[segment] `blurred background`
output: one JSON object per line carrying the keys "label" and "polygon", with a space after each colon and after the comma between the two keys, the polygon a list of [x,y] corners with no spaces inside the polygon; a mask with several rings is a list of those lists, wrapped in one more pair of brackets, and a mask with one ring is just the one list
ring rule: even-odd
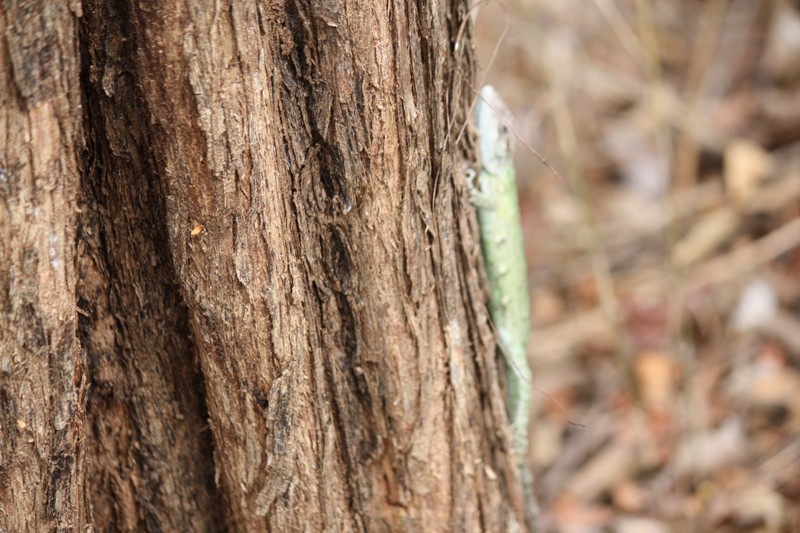
{"label": "blurred background", "polygon": [[[535,386],[531,460],[535,471],[544,532],[800,532],[800,1],[771,0],[507,0],[481,3],[474,13],[480,69],[477,83],[494,85],[514,114],[518,136],[516,155],[534,322],[530,353]],[[533,149],[556,169],[560,177],[547,169]]]}

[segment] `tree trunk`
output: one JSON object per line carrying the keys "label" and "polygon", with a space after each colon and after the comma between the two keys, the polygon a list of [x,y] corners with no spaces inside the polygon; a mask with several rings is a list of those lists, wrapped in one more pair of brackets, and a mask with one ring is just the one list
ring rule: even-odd
{"label": "tree trunk", "polygon": [[465,187],[461,162],[472,158],[470,134],[461,134],[472,97],[473,60],[466,2],[391,1],[143,2],[96,0],[66,3],[43,1],[0,3],[2,99],[0,170],[0,289],[0,531],[93,530],[98,531],[503,531],[522,527],[520,493],[509,440],[493,336],[488,324],[477,230]]}

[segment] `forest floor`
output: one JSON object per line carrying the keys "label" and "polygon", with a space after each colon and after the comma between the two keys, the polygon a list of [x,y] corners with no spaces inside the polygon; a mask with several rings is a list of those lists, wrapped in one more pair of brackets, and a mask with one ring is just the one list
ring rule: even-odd
{"label": "forest floor", "polygon": [[[578,533],[609,531],[624,533],[691,532],[800,532],[800,5],[788,0],[559,0],[510,0],[481,4],[475,20],[480,69],[477,82],[494,84],[514,114],[519,138],[516,153],[534,322],[530,353],[535,386],[531,460],[536,473],[543,531]],[[532,149],[538,151],[561,176],[549,171]]]}

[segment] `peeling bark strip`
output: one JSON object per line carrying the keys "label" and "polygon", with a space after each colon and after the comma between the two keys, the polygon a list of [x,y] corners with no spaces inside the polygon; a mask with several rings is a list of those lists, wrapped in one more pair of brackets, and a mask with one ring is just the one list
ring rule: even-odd
{"label": "peeling bark strip", "polygon": [[477,232],[461,174],[461,161],[472,156],[468,137],[455,144],[469,105],[473,69],[466,4],[459,0],[436,3],[393,1],[144,2],[88,0],[74,13],[44,1],[0,5],[3,135],[0,183],[0,259],[13,267],[0,272],[2,311],[0,380],[0,530],[35,531],[91,525],[95,530],[208,531],[502,531],[519,527],[521,502],[516,470],[506,454],[509,441],[492,334],[488,326]]}

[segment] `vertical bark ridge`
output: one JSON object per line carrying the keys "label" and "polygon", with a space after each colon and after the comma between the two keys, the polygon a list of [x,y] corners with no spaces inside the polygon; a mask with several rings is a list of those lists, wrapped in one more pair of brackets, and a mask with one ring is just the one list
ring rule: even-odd
{"label": "vertical bark ridge", "polygon": [[82,430],[87,381],[76,335],[74,240],[79,175],[78,154],[82,146],[78,81],[79,61],[76,34],[78,13],[72,12],[65,3],[34,2],[7,2],[0,7],[0,203],[0,415],[0,531],[80,530],[90,521],[88,504],[82,496],[86,487]]}
{"label": "vertical bark ridge", "polygon": [[82,198],[77,257],[78,280],[79,336],[88,364],[91,391],[88,407],[86,450],[89,460],[90,497],[94,508],[94,528],[101,531],[223,531],[225,521],[215,484],[211,434],[207,427],[203,383],[189,334],[187,309],[182,299],[167,240],[164,180],[153,160],[147,109],[130,66],[138,37],[127,24],[131,14],[123,3],[84,2],[85,14],[81,21],[82,81],[87,148],[83,155]]}

